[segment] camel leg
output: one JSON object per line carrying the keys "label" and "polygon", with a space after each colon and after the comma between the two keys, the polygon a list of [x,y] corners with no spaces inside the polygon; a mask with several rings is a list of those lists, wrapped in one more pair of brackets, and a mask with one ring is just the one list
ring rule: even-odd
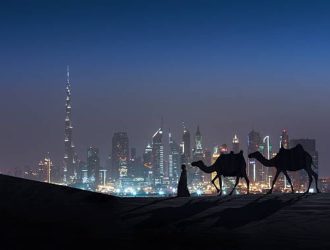
{"label": "camel leg", "polygon": [[232,190],[229,194],[229,195],[233,195],[232,194],[239,182],[239,178],[237,175],[236,180],[236,182],[233,189]]}
{"label": "camel leg", "polygon": [[281,171],[277,169],[276,172],[275,176],[273,180],[271,188],[267,193],[267,194],[271,194],[274,186],[279,175]]}
{"label": "camel leg", "polygon": [[216,175],[211,181],[212,185],[213,184],[217,191],[218,194],[219,192],[220,191],[218,187],[216,186],[215,181],[218,177],[218,175]]}
{"label": "camel leg", "polygon": [[309,184],[307,190],[306,189],[305,193],[309,193],[309,190],[311,186],[312,180],[313,180],[312,177],[311,169],[305,169],[308,175],[309,179]]}
{"label": "camel leg", "polygon": [[222,179],[220,175],[218,177],[219,181],[220,191],[218,195],[221,196],[222,194]]}
{"label": "camel leg", "polygon": [[247,176],[246,171],[244,174],[244,178],[247,184],[247,194],[249,194],[249,180]]}
{"label": "camel leg", "polygon": [[285,171],[281,171],[283,172],[291,187],[292,193],[294,193],[294,191],[291,179],[288,174],[286,170],[283,170]]}
{"label": "camel leg", "polygon": [[310,170],[312,175],[313,175],[315,181],[315,185],[316,187],[317,193],[320,193],[320,191],[318,187],[318,174],[314,171],[312,169]]}

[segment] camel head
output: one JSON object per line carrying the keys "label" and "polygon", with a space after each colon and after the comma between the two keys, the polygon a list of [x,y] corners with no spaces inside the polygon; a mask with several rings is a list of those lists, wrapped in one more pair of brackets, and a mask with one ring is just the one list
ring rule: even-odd
{"label": "camel head", "polygon": [[205,166],[204,165],[203,161],[199,160],[199,161],[192,162],[191,165],[192,166],[200,168],[201,166]]}
{"label": "camel head", "polygon": [[251,153],[247,156],[249,157],[247,158],[250,158],[256,159],[261,158],[259,157],[263,155],[258,151],[255,151],[257,152]]}

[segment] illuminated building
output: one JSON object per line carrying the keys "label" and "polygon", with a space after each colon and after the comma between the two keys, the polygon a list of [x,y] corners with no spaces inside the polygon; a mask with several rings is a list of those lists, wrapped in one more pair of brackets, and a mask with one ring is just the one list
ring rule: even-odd
{"label": "illuminated building", "polygon": [[119,178],[128,177],[129,152],[129,141],[128,136],[126,132],[115,132],[112,139],[112,155],[111,159],[112,163],[112,167],[110,173],[111,178],[114,180],[118,180]]}
{"label": "illuminated building", "polygon": [[42,160],[39,162],[38,167],[39,167],[38,170],[39,179],[42,183],[43,182],[51,183],[51,179],[53,164],[50,158],[49,153],[48,153],[46,157]]}
{"label": "illuminated building", "polygon": [[[195,136],[195,145],[193,151],[193,161],[195,161],[204,160],[204,156],[202,142],[202,137],[199,126],[197,126],[197,130]],[[204,173],[198,168],[197,167],[194,171],[193,181],[197,182],[197,183],[202,181],[204,178]]]}
{"label": "illuminated building", "polygon": [[280,137],[280,147],[282,147],[286,149],[290,148],[289,147],[289,137],[288,133],[286,129],[282,130],[282,133]]}
{"label": "illuminated building", "polygon": [[[255,159],[248,159],[248,165],[247,170],[250,181],[255,182],[259,182],[263,180],[263,165]],[[253,153],[259,150],[262,154],[263,153],[260,147],[263,143],[261,137],[259,133],[253,130],[249,133],[248,138],[248,154]]]}
{"label": "illuminated building", "polygon": [[229,149],[227,144],[222,144],[219,149],[220,150],[220,154],[225,154],[229,152]]}
{"label": "illuminated building", "polygon": [[178,144],[173,140],[171,132],[169,132],[169,168],[168,166],[169,174],[169,178],[171,183],[175,185],[176,185],[178,181],[179,175],[181,168],[181,161],[180,148]]}
{"label": "illuminated building", "polygon": [[136,148],[131,148],[129,161],[128,170],[128,175],[129,177],[134,178],[137,174],[139,169],[138,168],[136,158],[137,158],[136,153]]}
{"label": "illuminated building", "polygon": [[69,67],[67,67],[67,72],[66,95],[66,101],[65,108],[66,112],[65,125],[65,133],[64,144],[65,148],[64,155],[64,171],[63,180],[64,182],[69,184],[73,182],[76,177],[76,160],[77,160],[75,152],[75,148],[73,143],[72,134],[73,128],[71,115],[72,117],[71,95],[71,87],[69,71]]}
{"label": "illuminated building", "polygon": [[186,165],[187,169],[187,173],[188,185],[189,183],[190,185],[194,178],[194,174],[196,170],[197,169],[192,168],[189,166],[191,162],[191,138],[189,130],[186,128],[184,124],[183,125],[183,130],[182,141],[180,145],[181,149],[181,163]]}
{"label": "illuminated building", "polygon": [[151,185],[155,184],[154,183],[153,178],[153,174],[152,157],[152,147],[149,142],[146,147],[143,155],[143,159],[144,179]]}
{"label": "illuminated building", "polygon": [[[270,142],[270,136],[265,136],[262,142],[263,142],[261,146],[259,147],[261,152],[264,156],[268,160],[272,158],[272,146]],[[264,184],[268,185],[269,189],[271,185],[272,176],[273,178],[275,174],[275,168],[265,167],[263,165],[262,171],[262,175],[261,182]]]}
{"label": "illuminated building", "polygon": [[237,154],[237,152],[238,154],[240,150],[239,141],[239,140],[236,134],[235,134],[233,139],[232,142],[232,151]]}
{"label": "illuminated building", "polygon": [[100,184],[100,164],[99,153],[99,149],[95,147],[89,147],[87,151],[87,164],[88,180],[90,183],[94,183],[95,185],[96,186]]}
{"label": "illuminated building", "polygon": [[164,147],[162,142],[163,132],[162,127],[156,131],[152,138],[152,165],[154,177],[155,185],[157,185],[162,184],[162,183],[164,176]]}
{"label": "illuminated building", "polygon": [[183,125],[183,133],[181,146],[182,162],[183,164],[187,164],[190,163],[191,151],[191,146],[190,133],[187,128]]}
{"label": "illuminated building", "polygon": [[128,173],[129,177],[133,178],[137,178],[137,177],[141,178],[144,176],[143,171],[144,171],[142,162],[142,158],[138,156],[137,156],[136,152],[136,148],[131,148],[131,154],[129,162],[129,168]]}

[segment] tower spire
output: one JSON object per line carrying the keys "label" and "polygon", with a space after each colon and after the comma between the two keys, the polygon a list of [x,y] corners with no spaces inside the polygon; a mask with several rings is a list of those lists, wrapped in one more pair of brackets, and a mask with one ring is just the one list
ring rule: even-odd
{"label": "tower spire", "polygon": [[69,183],[73,180],[75,173],[75,153],[73,141],[72,136],[72,132],[73,128],[71,118],[71,113],[72,109],[71,104],[71,90],[70,79],[69,66],[67,66],[67,70],[66,74],[67,78],[66,87],[66,99],[65,110],[66,114],[65,118],[64,139],[64,149],[65,147],[64,155],[64,182]]}
{"label": "tower spire", "polygon": [[67,84],[70,85],[70,78],[69,65],[67,65]]}

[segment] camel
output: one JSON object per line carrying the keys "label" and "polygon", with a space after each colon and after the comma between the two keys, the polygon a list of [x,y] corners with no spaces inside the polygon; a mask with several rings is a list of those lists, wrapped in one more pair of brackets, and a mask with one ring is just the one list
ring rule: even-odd
{"label": "camel", "polygon": [[[241,151],[237,154],[233,154],[232,150],[230,154],[221,154],[217,159],[214,164],[208,167],[201,161],[192,162],[191,165],[197,167],[206,173],[210,173],[215,172],[217,173],[215,177],[211,181],[214,186],[219,194],[220,196],[222,193],[222,183],[221,176],[228,177],[236,177],[236,181],[234,187],[228,195],[232,195],[232,194],[239,182],[239,178],[245,178],[247,185],[247,194],[249,194],[249,180],[246,173],[246,163],[243,155],[243,151]],[[220,189],[215,185],[215,181],[218,177],[219,181]]]}
{"label": "camel", "polygon": [[269,160],[264,157],[259,151],[249,154],[248,157],[255,159],[262,163],[266,167],[276,167],[276,173],[272,183],[271,189],[268,192],[268,194],[272,193],[273,188],[276,181],[280,173],[283,172],[289,183],[290,184],[292,193],[294,193],[293,186],[290,178],[287,171],[295,171],[303,169],[306,171],[309,177],[309,185],[307,191],[304,193],[308,193],[313,179],[312,176],[314,177],[316,185],[317,193],[319,193],[318,183],[318,174],[312,170],[312,164],[315,168],[311,155],[303,149],[302,145],[298,144],[298,145],[291,149],[285,149],[281,146],[279,153],[273,158]]}

